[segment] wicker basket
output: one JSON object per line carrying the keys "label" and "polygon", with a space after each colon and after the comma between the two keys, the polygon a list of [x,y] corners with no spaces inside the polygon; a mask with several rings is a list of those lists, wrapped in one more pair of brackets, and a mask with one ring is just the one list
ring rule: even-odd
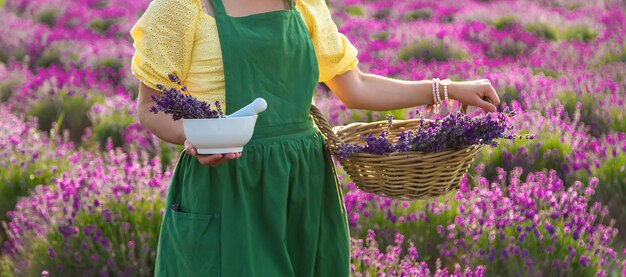
{"label": "wicker basket", "polygon": [[[466,173],[482,145],[475,145],[459,150],[428,153],[420,152],[395,153],[379,155],[364,153],[356,153],[347,159],[339,159],[340,163],[356,185],[363,191],[395,199],[412,200],[425,199],[444,195],[456,189],[465,173]],[[369,123],[353,123],[346,126],[332,127],[321,113],[318,108],[312,105],[311,114],[316,124],[327,139],[326,144],[334,156],[338,156],[338,146],[343,143],[362,144],[361,136],[371,134],[378,136],[387,125],[387,121],[381,121]],[[420,126],[420,119],[394,120],[389,136],[392,140],[404,130],[415,129]]]}

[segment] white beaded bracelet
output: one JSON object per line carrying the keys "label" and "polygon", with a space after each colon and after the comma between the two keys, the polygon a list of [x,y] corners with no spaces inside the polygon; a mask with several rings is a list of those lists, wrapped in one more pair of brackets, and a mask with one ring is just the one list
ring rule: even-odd
{"label": "white beaded bracelet", "polygon": [[432,91],[433,101],[433,105],[436,105],[437,104],[436,97],[436,91],[435,87],[437,84],[437,80],[438,79],[434,78],[432,80]]}
{"label": "white beaded bracelet", "polygon": [[437,101],[438,105],[441,105],[442,101],[441,102],[440,86],[440,79],[437,79],[437,83],[438,85],[436,87],[436,91]]}
{"label": "white beaded bracelet", "polygon": [[448,105],[452,105],[452,101],[450,101],[448,94],[448,86],[453,82],[449,79],[443,79],[445,80],[441,80],[440,83],[444,88],[444,97],[445,97],[444,101],[446,101]]}
{"label": "white beaded bracelet", "polygon": [[436,78],[433,78],[432,93],[433,91],[433,100],[434,104],[433,105],[435,114],[439,112],[439,106],[441,102],[440,103],[439,94],[439,83],[440,79]]}

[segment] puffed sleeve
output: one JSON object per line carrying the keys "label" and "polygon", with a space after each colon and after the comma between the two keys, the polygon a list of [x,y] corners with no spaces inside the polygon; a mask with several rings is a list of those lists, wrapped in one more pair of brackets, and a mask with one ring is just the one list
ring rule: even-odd
{"label": "puffed sleeve", "polygon": [[324,0],[297,0],[296,5],[304,20],[308,28],[315,50],[320,73],[319,78],[319,82],[326,82],[336,76],[356,68],[358,64],[357,56],[358,52],[356,48],[351,44],[347,37],[339,32],[336,24],[332,21],[331,14]]}
{"label": "puffed sleeve", "polygon": [[158,83],[167,86],[170,82],[167,74],[175,74],[184,81],[189,70],[195,30],[200,13],[200,9],[193,0],[153,0],[147,9],[132,28],[130,33],[134,41],[135,52],[132,59],[131,68],[132,74],[142,82],[155,90]]}

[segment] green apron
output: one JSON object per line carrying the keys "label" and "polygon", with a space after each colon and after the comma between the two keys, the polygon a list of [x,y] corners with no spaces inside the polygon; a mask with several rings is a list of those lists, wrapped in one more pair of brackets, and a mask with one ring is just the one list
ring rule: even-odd
{"label": "green apron", "polygon": [[259,115],[252,140],[244,148],[242,157],[216,167],[202,166],[194,157],[182,153],[170,183],[159,241],[155,274],[159,276],[181,276],[185,277],[206,276],[348,276],[350,264],[349,234],[343,198],[329,153],[323,146],[323,137],[313,124],[309,111],[319,72],[314,50],[308,31],[293,3],[289,0],[290,9],[268,12],[242,17],[227,16],[221,0],[212,0],[223,57],[227,108],[232,111],[239,109],[258,97],[263,97],[268,102],[268,109]]}

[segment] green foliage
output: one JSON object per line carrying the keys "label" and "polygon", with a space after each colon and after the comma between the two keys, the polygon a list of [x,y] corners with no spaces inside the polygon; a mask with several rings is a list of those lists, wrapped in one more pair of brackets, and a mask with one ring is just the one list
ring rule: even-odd
{"label": "green foliage", "polygon": [[493,20],[492,23],[496,29],[501,30],[507,29],[511,27],[515,24],[517,23],[517,18],[513,16],[503,16],[505,17],[498,18]]}
{"label": "green foliage", "polygon": [[385,31],[381,32],[374,33],[371,35],[371,39],[376,40],[385,41],[389,38],[390,34],[389,32]]}
{"label": "green foliage", "polygon": [[108,0],[102,0],[93,4],[92,5],[93,8],[100,9],[106,8],[110,4]]}
{"label": "green foliage", "polygon": [[[3,151],[5,155],[0,163],[0,223],[6,219],[6,213],[14,208],[19,197],[26,196],[31,189],[40,184],[48,184],[50,180],[68,168],[69,163],[62,154],[68,149],[57,149],[57,141],[53,139],[46,141],[42,133],[35,129],[30,129],[21,142],[14,148],[8,148]],[[0,228],[0,234],[4,233],[4,228]]]}
{"label": "green foliage", "polygon": [[626,132],[626,116],[623,109],[621,109],[618,107],[612,107],[609,112],[610,116],[610,127],[612,131],[622,132]]}
{"label": "green foliage", "polygon": [[4,102],[9,100],[13,94],[13,91],[20,85],[20,81],[13,79],[8,79],[10,80],[0,81],[0,102]]}
{"label": "green foliage", "polygon": [[0,221],[5,220],[6,213],[14,208],[18,198],[27,195],[29,190],[40,184],[45,184],[56,175],[58,171],[68,167],[67,161],[63,161],[47,159],[43,159],[40,161],[29,161],[33,157],[18,156],[16,158],[16,163],[0,170],[0,182],[3,182],[0,186]]}
{"label": "green foliage", "polygon": [[59,50],[56,48],[52,48],[52,47],[46,49],[39,58],[36,63],[36,67],[48,67],[54,64],[61,64],[61,59]]}
{"label": "green foliage", "polygon": [[[2,255],[0,255],[0,276],[9,277],[15,277],[9,259]],[[0,3],[2,3],[2,0],[0,0]],[[0,6],[1,8],[1,4]]]}
{"label": "green foliage", "polygon": [[176,160],[185,148],[181,145],[176,145],[163,142],[160,142],[159,146],[159,150],[158,154],[161,161],[162,166],[161,170],[164,171],[168,168],[175,166]]}
{"label": "green foliage", "polygon": [[36,14],[36,20],[41,23],[50,26],[55,26],[57,19],[60,14],[60,10],[58,9],[52,8],[48,8]]}
{"label": "green foliage", "polygon": [[595,40],[598,34],[597,34],[596,30],[589,26],[585,25],[576,25],[563,30],[563,37],[569,41],[576,40],[574,41],[589,42]]}
{"label": "green foliage", "polygon": [[382,20],[388,18],[390,15],[392,11],[390,8],[383,8],[381,9],[380,9],[373,14],[372,13],[372,17],[378,20]]}
{"label": "green foliage", "polygon": [[75,41],[65,40],[61,40],[52,43],[43,51],[40,57],[36,59],[35,66],[38,67],[48,67],[55,64],[58,65],[76,65],[79,61],[79,57],[77,53],[71,50],[76,48],[77,46]]}
{"label": "green foliage", "polygon": [[106,34],[109,29],[120,21],[119,19],[112,19],[108,18],[106,19],[98,18],[100,19],[95,19],[90,22],[89,24],[89,28],[90,28],[97,33],[102,34]]}
{"label": "green foliage", "polygon": [[515,100],[520,100],[520,96],[518,91],[517,90],[514,86],[505,86],[501,88],[500,88],[498,92],[500,99],[502,102],[510,104],[511,103]]}
{"label": "green foliage", "polygon": [[[395,201],[391,203],[391,206],[381,209],[378,205],[376,201],[369,201],[366,209],[369,213],[366,218],[360,218],[358,229],[351,229],[352,237],[365,240],[367,236],[367,229],[375,230],[376,234],[376,240],[380,249],[384,249],[393,244],[396,231],[405,237],[404,253],[408,245],[407,241],[413,241],[421,260],[426,262],[431,268],[435,268],[435,263],[438,258],[442,260],[443,264],[453,264],[444,262],[446,258],[442,256],[437,246],[447,239],[439,235],[437,228],[439,225],[446,226],[452,222],[459,215],[458,208],[458,203],[454,198],[454,193],[434,199],[408,202],[407,208],[401,206],[402,201]],[[393,222],[389,219],[390,215],[394,217],[397,221]]]}
{"label": "green foliage", "polygon": [[[154,199],[150,198],[135,199],[131,202],[119,201],[110,201],[101,206],[101,210],[107,210],[112,213],[110,223],[101,214],[86,212],[84,208],[78,213],[74,221],[74,226],[81,226],[78,234],[69,237],[65,240],[55,226],[50,228],[45,240],[32,240],[33,250],[29,253],[24,253],[30,264],[26,271],[26,276],[38,276],[44,269],[55,275],[57,266],[62,265],[62,270],[58,272],[59,276],[88,276],[100,275],[95,269],[119,276],[126,270],[130,270],[131,274],[126,276],[152,276],[154,265],[160,225],[162,219],[161,210],[165,200],[156,196]],[[86,235],[84,230],[88,226],[93,226],[97,230],[101,231],[101,237],[109,239],[111,247],[105,247],[95,233]],[[52,258],[49,254],[49,248],[53,249],[58,257]],[[131,203],[133,207],[132,211],[128,208]],[[128,245],[131,240],[134,245]],[[93,256],[98,257],[94,261]]]}
{"label": "green foliage", "polygon": [[[496,238],[490,242],[489,232],[483,232],[476,243],[467,243],[470,249],[484,249],[488,251],[492,244],[497,250],[507,249],[508,245],[518,245],[523,250],[528,250],[528,257],[533,257],[540,268],[542,268],[541,274],[545,276],[557,276],[562,275],[563,269],[555,269],[550,265],[545,265],[541,266],[541,261],[557,260],[567,263],[567,272],[574,274],[571,276],[594,276],[599,269],[594,267],[582,267],[578,261],[580,254],[575,257],[571,257],[568,248],[571,247],[576,250],[576,253],[585,253],[586,250],[584,245],[582,246],[570,236],[558,236],[556,242],[548,232],[542,227],[537,228],[542,239],[528,232],[522,243],[516,242],[513,244],[508,241],[511,237],[516,241],[525,230],[518,232],[514,226],[508,226],[504,228],[504,237],[503,241],[496,233]],[[510,252],[508,260],[495,259],[491,262],[486,254],[482,259],[480,256],[474,256],[470,263],[486,265],[488,276],[514,276],[521,273],[521,277],[530,275],[529,268],[525,263],[526,258],[521,255],[515,255]],[[562,220],[552,222],[557,232],[562,232],[565,222]],[[590,264],[598,264],[599,257],[592,255]],[[553,245],[552,251],[548,253],[544,247],[548,245]]]}
{"label": "green foliage", "polygon": [[509,37],[508,37],[496,43],[491,44],[491,48],[487,51],[486,55],[491,58],[508,56],[511,57],[516,57],[523,53],[527,50],[528,46],[524,42],[519,40],[515,40]]}
{"label": "green foliage", "polygon": [[454,59],[459,60],[465,58],[466,55],[462,51],[454,49],[447,44],[442,40],[436,39],[432,40],[424,39],[412,43],[399,50],[399,58],[404,61],[407,61],[412,59],[421,60],[425,62],[436,61],[446,61]]}
{"label": "green foliage", "polygon": [[134,115],[129,112],[128,107],[125,107],[120,110],[106,115],[92,117],[93,125],[93,135],[92,137],[102,149],[105,149],[106,143],[109,138],[111,139],[114,147],[124,147],[124,134],[128,126],[135,121]]}
{"label": "green foliage", "polygon": [[365,11],[363,6],[359,5],[353,5],[346,8],[346,13],[351,16],[363,16],[365,15]]}
{"label": "green foliage", "polygon": [[404,14],[403,19],[404,21],[425,20],[430,20],[432,16],[433,12],[431,9],[425,8],[421,8],[423,9],[412,10],[414,11],[409,11]]}
{"label": "green foliage", "polygon": [[619,47],[606,47],[606,49],[604,49],[602,54],[598,60],[597,64],[601,66],[604,65],[615,63],[625,63],[626,61],[626,43],[624,43]]}
{"label": "green foliage", "polygon": [[532,70],[532,74],[535,75],[544,75],[544,76],[556,79],[559,75],[557,71],[552,70],[544,68],[533,68]]}
{"label": "green foliage", "polygon": [[442,23],[453,23],[455,19],[453,14],[450,14],[440,17],[439,21]]}
{"label": "green foliage", "polygon": [[[574,92],[566,92],[557,96],[557,98],[563,106],[565,110],[572,118],[577,111],[577,103],[581,102],[580,115],[580,121],[590,127],[589,133],[594,136],[598,137],[606,133],[611,130],[611,123],[609,118],[604,118],[597,110],[602,108],[599,104],[599,97],[601,96],[588,93],[581,95]],[[619,111],[616,115],[616,119],[619,115]],[[623,122],[623,115],[622,118],[622,123]]]}
{"label": "green foliage", "polygon": [[593,27],[581,24],[572,26],[562,29],[549,23],[545,21],[538,21],[540,22],[527,23],[524,27],[529,33],[534,33],[537,37],[553,41],[564,39],[570,41],[574,41],[589,42],[595,40],[598,35],[596,30]]}
{"label": "green foliage", "polygon": [[101,68],[108,68],[113,70],[117,72],[121,70],[124,65],[125,61],[125,60],[120,58],[116,58],[106,57],[100,61],[96,67],[96,68],[100,69]]}
{"label": "green foliage", "polygon": [[571,11],[578,9],[585,6],[585,1],[563,1],[562,6]]}
{"label": "green foliage", "polygon": [[392,115],[394,119],[398,120],[407,119],[409,113],[409,109],[397,109],[399,110],[383,111],[357,110],[353,110],[351,117],[352,121],[357,122],[361,121],[362,122],[369,122],[385,120],[387,115]]}
{"label": "green foliage", "polygon": [[[561,169],[565,161],[565,157],[570,157],[573,150],[569,143],[562,141],[562,137],[558,134],[554,134],[546,131],[537,134],[538,138],[530,141],[526,140],[500,140],[498,146],[494,147],[488,147],[479,152],[475,159],[475,164],[484,163],[485,167],[481,176],[493,181],[497,176],[497,167],[503,168],[506,171],[510,171],[517,167],[521,167],[524,172],[522,178],[523,180],[528,172],[545,171],[552,169],[558,171],[560,179],[565,179],[566,177]],[[470,173],[472,176],[476,175],[475,167],[470,167]],[[530,133],[528,131],[522,130],[520,134]]]}
{"label": "green foliage", "polygon": [[524,26],[527,32],[533,33],[538,37],[549,40],[554,41],[558,40],[558,32],[559,32],[558,28],[544,21],[530,23]]}
{"label": "green foliage", "polygon": [[0,63],[4,63],[4,64],[8,63],[11,58],[15,59],[15,61],[19,61],[22,62],[25,60],[26,56],[26,48],[24,47],[18,47],[14,49],[2,49],[2,51],[0,51]]}
{"label": "green foliage", "polygon": [[[618,155],[604,160],[599,167],[592,167],[592,175],[600,180],[596,189],[595,201],[598,201],[608,206],[609,213],[608,218],[615,219],[616,223],[615,227],[619,230],[626,230],[626,206],[623,204],[626,203],[626,153],[619,153]],[[619,232],[618,235],[621,238],[617,241],[626,242],[626,232]],[[611,153],[606,154],[611,155]]]}
{"label": "green foliage", "polygon": [[[93,104],[98,101],[98,97],[88,101],[83,95],[75,94],[69,95],[65,89],[59,91],[54,95],[38,101],[27,111],[27,114],[38,118],[39,126],[43,131],[47,131],[51,129],[52,123],[57,121],[63,115],[64,119],[61,125],[61,130],[69,130],[70,139],[75,142],[80,142],[81,138],[84,133],[85,128],[90,127],[93,123],[88,119],[88,114]],[[86,93],[89,94],[98,95],[98,93]]]}

